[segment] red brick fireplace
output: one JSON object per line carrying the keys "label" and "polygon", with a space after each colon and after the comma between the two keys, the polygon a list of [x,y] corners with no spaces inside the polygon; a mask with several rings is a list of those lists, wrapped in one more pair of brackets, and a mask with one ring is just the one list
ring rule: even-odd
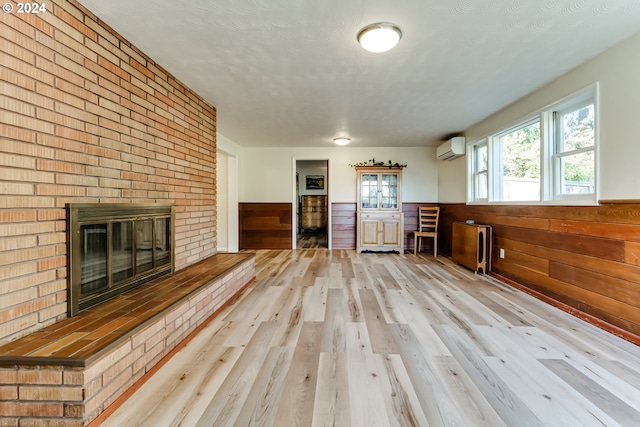
{"label": "red brick fireplace", "polygon": [[175,206],[175,266],[177,270],[214,254],[216,249],[215,221],[216,113],[214,108],[73,0],[52,0],[43,14],[0,14],[3,42],[0,78],[4,100],[0,109],[0,222],[0,344],[6,343],[67,317],[67,286],[66,203],[167,203]]}
{"label": "red brick fireplace", "polygon": [[[216,254],[216,109],[74,0],[50,0],[45,14],[0,14],[0,35],[3,39],[0,55],[0,81],[3,98],[0,111],[0,346],[9,344],[67,319],[67,280],[70,273],[67,261],[67,204],[168,204],[174,207],[174,264],[177,272]],[[97,362],[81,372],[71,369],[64,372],[3,367],[0,377],[1,410],[23,411],[22,416],[43,411],[44,406],[21,406],[13,401],[21,393],[38,401],[47,398],[82,400],[79,394],[92,393],[101,403],[91,411],[99,411],[112,397],[115,385],[98,392],[89,376],[101,372],[116,358],[109,354],[103,362]],[[30,388],[24,384],[57,384],[64,384],[66,391],[46,389],[55,395],[42,395],[42,388]],[[65,406],[65,415],[74,416],[76,406]],[[8,422],[18,425],[21,415],[16,412]],[[238,284],[251,275],[249,270],[239,274]]]}

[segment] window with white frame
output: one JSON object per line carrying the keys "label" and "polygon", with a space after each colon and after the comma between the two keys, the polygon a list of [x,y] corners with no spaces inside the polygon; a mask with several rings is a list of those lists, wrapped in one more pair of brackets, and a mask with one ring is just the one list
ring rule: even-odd
{"label": "window with white frame", "polygon": [[473,162],[471,166],[471,176],[473,192],[477,201],[481,200],[486,202],[488,199],[488,156],[487,139],[473,145],[470,151]]}
{"label": "window with white frame", "polygon": [[495,160],[493,164],[501,178],[494,180],[494,189],[492,199],[505,202],[518,201],[535,201],[540,199],[540,167],[541,157],[540,120],[536,119],[521,124],[492,138],[492,146],[496,153]]}
{"label": "window with white frame", "polygon": [[556,179],[554,187],[555,198],[563,198],[567,196],[585,194],[593,194],[595,190],[595,110],[593,100],[586,100],[585,102],[577,103],[554,112],[555,145],[554,156],[554,162]]}
{"label": "window with white frame", "polygon": [[533,116],[471,144],[468,151],[469,203],[596,203],[596,92],[596,88],[592,87],[569,99],[557,103]]}

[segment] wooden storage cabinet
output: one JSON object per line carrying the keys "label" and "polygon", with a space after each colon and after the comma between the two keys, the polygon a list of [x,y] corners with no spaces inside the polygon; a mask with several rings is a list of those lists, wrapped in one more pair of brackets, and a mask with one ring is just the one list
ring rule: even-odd
{"label": "wooden storage cabinet", "polygon": [[360,253],[365,251],[404,252],[404,218],[401,208],[401,168],[377,167],[356,167],[357,173],[357,189],[358,193],[356,251]]}
{"label": "wooden storage cabinet", "polygon": [[301,210],[301,228],[304,232],[309,230],[313,231],[325,229],[327,226],[327,217],[326,196],[322,195],[302,195]]}
{"label": "wooden storage cabinet", "polygon": [[402,232],[403,228],[402,213],[387,214],[359,213],[358,216],[358,224],[359,224],[357,240],[358,242],[358,253],[367,250],[401,251],[402,247],[403,234]]}
{"label": "wooden storage cabinet", "polygon": [[491,225],[468,224],[463,222],[454,222],[452,234],[452,257],[453,261],[469,268],[475,272],[487,273],[490,270],[491,262],[492,240]]}

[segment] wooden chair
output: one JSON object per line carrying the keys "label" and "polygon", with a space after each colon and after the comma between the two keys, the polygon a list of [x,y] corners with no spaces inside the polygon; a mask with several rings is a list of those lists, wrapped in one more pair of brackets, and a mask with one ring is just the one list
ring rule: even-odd
{"label": "wooden chair", "polygon": [[434,257],[437,257],[437,236],[439,213],[440,207],[419,207],[418,224],[418,231],[414,231],[414,256],[420,251],[421,238],[426,237],[432,237],[434,240]]}

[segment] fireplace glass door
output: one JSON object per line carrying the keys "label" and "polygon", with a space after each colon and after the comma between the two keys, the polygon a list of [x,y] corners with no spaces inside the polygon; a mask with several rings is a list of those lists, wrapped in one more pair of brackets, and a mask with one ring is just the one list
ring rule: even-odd
{"label": "fireplace glass door", "polygon": [[134,274],[133,263],[133,220],[117,222],[112,223],[112,227],[111,240],[112,244],[111,271],[113,283],[117,283],[132,278]]}
{"label": "fireplace glass door", "polygon": [[171,224],[169,218],[156,218],[156,237],[155,241],[156,249],[155,256],[157,266],[165,266],[171,264]]}
{"label": "fireplace glass door", "polygon": [[108,252],[107,245],[107,224],[92,224],[88,225],[82,225],[80,235],[82,251],[81,252],[81,293],[86,294],[101,290],[108,286],[107,261],[107,256]]}
{"label": "fireplace glass door", "polygon": [[154,264],[153,252],[155,245],[154,246],[153,219],[142,219],[137,221],[136,222],[136,271],[139,273],[143,273],[153,268]]}
{"label": "fireplace glass door", "polygon": [[173,210],[171,206],[108,205],[99,204],[95,205],[69,205],[69,259],[70,263],[69,288],[69,314],[73,315],[82,310],[142,284],[147,281],[173,270]]}

